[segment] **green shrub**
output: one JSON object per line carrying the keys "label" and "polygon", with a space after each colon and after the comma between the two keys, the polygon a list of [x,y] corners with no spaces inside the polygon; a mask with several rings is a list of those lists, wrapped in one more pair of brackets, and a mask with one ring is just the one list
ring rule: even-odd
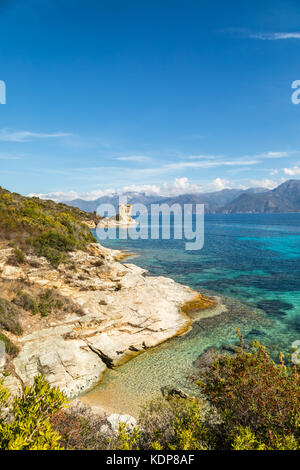
{"label": "green shrub", "polygon": [[55,248],[56,250],[64,252],[69,251],[77,247],[77,243],[75,238],[71,235],[67,235],[59,232],[59,231],[52,230],[42,234],[35,238],[34,242],[34,246],[35,246],[37,250],[41,250],[44,248]]}
{"label": "green shrub", "polygon": [[240,427],[235,434],[234,439],[232,446],[232,450],[299,450],[299,443],[296,438],[292,435],[287,434],[285,435],[272,434],[272,441],[269,445],[264,442],[257,437],[253,431],[248,427],[244,428]]}
{"label": "green shrub", "polygon": [[253,343],[253,348],[250,353],[246,353],[243,348],[243,339],[241,336],[241,346],[237,353],[234,357],[224,356],[217,359],[205,374],[199,384],[203,392],[217,409],[223,418],[223,424],[217,431],[219,438],[219,447],[234,448],[241,439],[244,443],[248,434],[249,442],[256,439],[257,445],[270,449],[275,449],[279,446],[299,444],[300,434],[300,376],[295,366],[285,366],[282,354],[277,365],[271,358],[265,347],[256,342]]}
{"label": "green shrub", "polygon": [[50,263],[53,267],[56,267],[60,264],[66,262],[67,258],[65,254],[58,250],[54,248],[48,247],[40,247],[42,248],[36,249],[36,253],[38,256],[42,256],[46,258]]}
{"label": "green shrub", "polygon": [[62,296],[54,289],[47,289],[45,290],[41,290],[32,294],[22,291],[17,293],[17,294],[13,301],[14,304],[33,314],[39,313],[42,317],[58,312],[70,312],[79,314],[83,314],[81,308],[77,305],[72,303],[69,299]]}
{"label": "green shrub", "polygon": [[58,299],[53,295],[53,291],[49,289],[46,290],[46,291],[42,293],[39,297],[39,302],[38,307],[41,314],[41,316],[46,316],[54,311],[61,309],[63,307],[63,303],[62,300]]}
{"label": "green shrub", "polygon": [[6,336],[0,331],[0,341],[2,341],[5,345],[5,349],[7,354],[12,357],[16,357],[19,351],[19,348]]}
{"label": "green shrub", "polygon": [[0,383],[0,446],[1,450],[58,450],[62,449],[60,442],[61,436],[52,427],[50,423],[50,419],[66,402],[66,396],[56,387],[51,388],[49,384],[41,375],[34,378],[34,385],[31,387],[24,387],[21,397],[14,397],[12,404],[12,419],[8,422],[4,420],[3,409],[8,406],[9,393]]}
{"label": "green shrub", "polygon": [[12,303],[5,299],[0,298],[0,327],[12,333],[17,335],[21,335],[23,331],[21,326],[18,320],[20,313],[19,309]]}
{"label": "green shrub", "polygon": [[215,419],[215,415],[202,400],[194,399],[170,398],[166,399],[161,399],[151,402],[140,414],[138,425],[133,429],[128,428],[124,425],[120,426],[118,436],[114,438],[111,447],[122,450],[207,450],[214,448],[214,436],[210,429],[211,425],[211,421]]}
{"label": "green shrub", "polygon": [[24,263],[26,259],[25,255],[24,255],[23,251],[17,248],[14,248],[12,255],[9,259],[8,262],[12,265],[19,265]]}
{"label": "green shrub", "polygon": [[81,223],[87,219],[98,221],[99,217],[94,214],[88,214],[76,208],[69,207],[64,204],[58,204],[52,201],[47,201],[36,198],[27,198],[15,193],[10,193],[0,187],[0,240],[10,241],[10,246],[15,246],[15,252],[10,261],[16,264],[22,264],[25,260],[25,254],[35,254],[46,257],[53,266],[56,267],[66,260],[66,253],[73,250],[80,249],[85,250],[88,243],[95,242],[95,240],[87,226]]}
{"label": "green shrub", "polygon": [[34,314],[38,313],[39,309],[38,308],[38,304],[35,298],[27,293],[25,292],[19,292],[13,301],[13,303],[22,308]]}

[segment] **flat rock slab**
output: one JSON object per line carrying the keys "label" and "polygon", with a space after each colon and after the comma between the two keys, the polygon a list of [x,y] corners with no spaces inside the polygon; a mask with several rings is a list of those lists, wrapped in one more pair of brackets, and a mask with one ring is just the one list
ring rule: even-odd
{"label": "flat rock slab", "polygon": [[10,252],[0,255],[0,268],[2,267],[2,277],[9,279],[25,278],[35,284],[49,288],[56,288],[59,293],[81,307],[82,315],[69,314],[62,318],[49,317],[49,326],[25,335],[18,340],[22,349],[14,361],[15,373],[26,384],[31,384],[37,374],[42,373],[51,384],[60,387],[71,398],[86,392],[98,383],[107,367],[114,367],[136,352],[152,347],[185,330],[191,322],[182,312],[181,307],[195,296],[195,291],[168,278],[147,276],[145,270],[132,264],[121,264],[113,259],[121,253],[104,248],[97,244],[92,244],[87,252],[79,251],[70,254],[71,260],[77,269],[73,270],[66,264],[53,269],[45,259],[39,257],[39,267],[24,265],[15,269],[4,262]]}

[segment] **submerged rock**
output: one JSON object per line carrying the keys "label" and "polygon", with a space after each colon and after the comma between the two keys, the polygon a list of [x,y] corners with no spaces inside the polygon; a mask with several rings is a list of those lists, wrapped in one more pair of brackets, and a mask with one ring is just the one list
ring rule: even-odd
{"label": "submerged rock", "polygon": [[[213,346],[208,348],[201,354],[199,356],[194,362],[194,366],[198,368],[202,374],[208,371],[210,366],[216,361],[218,357],[223,356],[234,356],[240,349],[240,344],[226,344],[218,348]],[[247,352],[251,350],[251,345],[248,343],[244,343],[243,350]]]}
{"label": "submerged rock", "polygon": [[219,355],[220,357],[220,350],[216,347],[208,347],[194,362],[194,366],[201,370],[201,372],[203,372],[207,371],[210,365],[216,360]]}

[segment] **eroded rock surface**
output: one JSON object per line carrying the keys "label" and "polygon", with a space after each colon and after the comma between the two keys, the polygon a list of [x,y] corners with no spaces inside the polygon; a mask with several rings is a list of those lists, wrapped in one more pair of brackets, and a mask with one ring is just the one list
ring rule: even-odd
{"label": "eroded rock surface", "polygon": [[70,261],[54,270],[44,258],[27,257],[27,263],[20,266],[10,266],[7,262],[12,250],[6,249],[0,250],[0,265],[2,279],[24,279],[29,283],[47,288],[57,288],[59,293],[80,307],[81,313],[76,312],[57,317],[50,315],[32,330],[32,323],[24,321],[23,328],[25,333],[21,338],[17,339],[20,351],[14,362],[16,376],[25,384],[31,384],[35,375],[42,372],[52,385],[57,385],[66,392],[69,397],[75,397],[96,385],[107,367],[113,367],[135,354],[159,343],[187,329],[190,321],[180,308],[195,297],[195,292],[190,288],[176,283],[168,278],[147,276],[146,271],[132,264],[121,264],[114,259],[121,256],[120,252],[107,249],[95,243],[90,245],[88,252],[78,251],[70,254]]}

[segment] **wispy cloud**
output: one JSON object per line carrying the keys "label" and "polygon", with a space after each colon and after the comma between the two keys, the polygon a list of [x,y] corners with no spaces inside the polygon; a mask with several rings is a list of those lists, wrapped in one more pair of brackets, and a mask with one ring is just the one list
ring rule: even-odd
{"label": "wispy cloud", "polygon": [[7,129],[2,129],[0,132],[0,141],[15,142],[23,142],[30,141],[34,139],[58,138],[71,136],[73,134],[61,132],[49,133],[40,133],[28,131],[11,131]]}
{"label": "wispy cloud", "polygon": [[270,33],[262,32],[260,33],[253,33],[249,35],[250,38],[264,40],[277,40],[296,39],[300,39],[300,32],[278,32]]}
{"label": "wispy cloud", "polygon": [[121,161],[125,161],[142,162],[140,163],[145,162],[150,160],[150,157],[141,155],[132,155],[130,156],[124,156],[118,157],[115,159]]}
{"label": "wispy cloud", "polygon": [[165,165],[164,168],[172,170],[180,170],[188,168],[212,168],[220,166],[241,166],[254,165],[260,162],[256,159],[248,160],[236,159],[238,160],[229,160],[219,161],[215,160],[215,161],[211,160],[205,161],[184,161]]}
{"label": "wispy cloud", "polygon": [[269,159],[275,158],[273,159],[280,158],[288,157],[290,156],[299,153],[299,152],[295,150],[293,151],[276,151],[278,152],[271,151],[262,153],[257,155],[258,158],[271,158]]}
{"label": "wispy cloud", "polygon": [[188,158],[192,160],[214,160],[219,159],[223,157],[222,155],[205,155],[199,154],[201,155],[190,155]]}
{"label": "wispy cloud", "polygon": [[4,153],[0,153],[0,160],[17,160],[21,158],[22,156],[23,155],[10,154]]}
{"label": "wispy cloud", "polygon": [[220,166],[224,166],[235,167],[233,166],[241,167],[255,165],[259,163],[265,159],[274,159],[285,158],[300,152],[295,150],[293,151],[268,151],[264,152],[254,155],[245,155],[237,158],[227,157],[223,155],[191,155],[187,157],[187,160],[164,165],[166,166],[163,167],[172,170],[179,170],[187,168],[212,168]]}

